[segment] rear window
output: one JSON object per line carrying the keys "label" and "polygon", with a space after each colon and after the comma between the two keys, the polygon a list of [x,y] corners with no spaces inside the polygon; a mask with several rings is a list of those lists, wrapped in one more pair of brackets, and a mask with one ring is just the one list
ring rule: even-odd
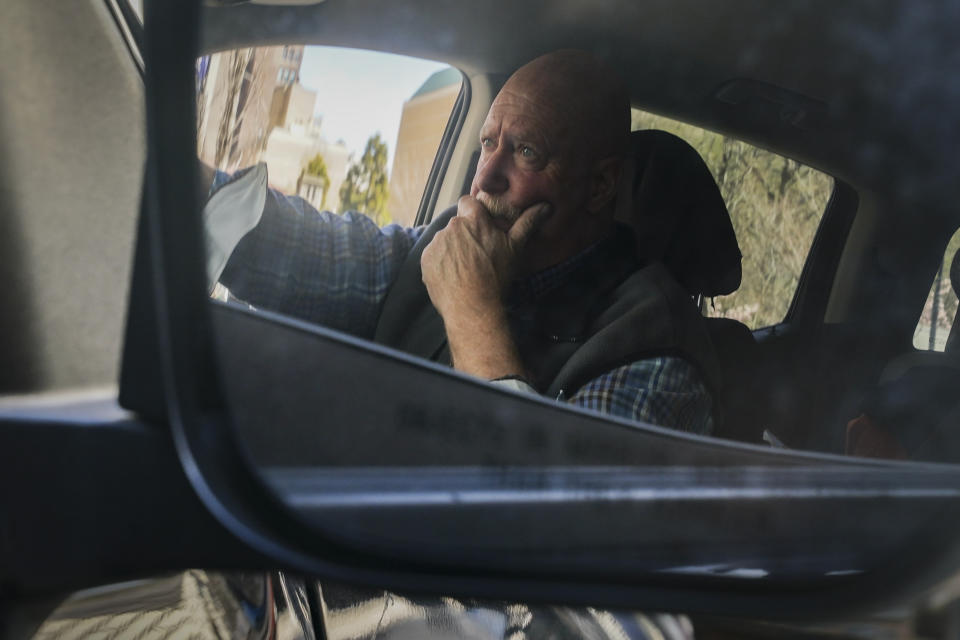
{"label": "rear window", "polygon": [[718,184],[729,211],[743,257],[742,264],[743,274],[741,286],[734,293],[707,301],[705,315],[735,319],[754,329],[773,325],[783,321],[793,299],[805,261],[834,186],[833,177],[789,159],[726,136],[633,108],[632,113],[632,130],[661,129],[682,137],[701,154]]}

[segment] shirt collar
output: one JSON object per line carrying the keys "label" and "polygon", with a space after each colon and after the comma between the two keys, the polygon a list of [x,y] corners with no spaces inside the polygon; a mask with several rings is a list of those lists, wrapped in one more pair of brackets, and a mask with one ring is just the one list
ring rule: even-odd
{"label": "shirt collar", "polygon": [[557,264],[515,281],[508,297],[511,307],[528,300],[536,299],[555,288],[567,280],[568,276],[590,262],[599,251],[605,239],[601,239],[575,255]]}

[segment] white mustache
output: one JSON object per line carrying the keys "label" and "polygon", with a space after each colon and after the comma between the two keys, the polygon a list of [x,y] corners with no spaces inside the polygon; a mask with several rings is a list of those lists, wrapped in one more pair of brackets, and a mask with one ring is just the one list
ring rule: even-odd
{"label": "white mustache", "polygon": [[511,223],[515,222],[520,217],[522,210],[505,202],[500,199],[490,196],[487,193],[479,192],[476,197],[478,201],[486,207],[492,217],[506,220]]}

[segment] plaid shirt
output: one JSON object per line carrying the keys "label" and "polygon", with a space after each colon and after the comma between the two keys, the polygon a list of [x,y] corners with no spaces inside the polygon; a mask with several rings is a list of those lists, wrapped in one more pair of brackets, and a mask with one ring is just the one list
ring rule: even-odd
{"label": "plaid shirt", "polygon": [[[411,247],[424,232],[424,227],[406,228],[394,224],[381,228],[364,215],[351,212],[339,215],[327,211],[319,212],[303,200],[270,190],[259,224],[238,243],[220,277],[220,282],[242,301],[370,339],[374,334],[381,305]],[[568,399],[571,404],[625,418],[707,435],[712,429],[712,399],[694,365],[679,357],[655,357],[619,367],[588,382]],[[568,260],[515,283],[510,300],[538,297],[562,283],[570,273],[587,265],[596,249],[595,245]],[[210,194],[244,177],[246,171],[229,176],[218,172]]]}

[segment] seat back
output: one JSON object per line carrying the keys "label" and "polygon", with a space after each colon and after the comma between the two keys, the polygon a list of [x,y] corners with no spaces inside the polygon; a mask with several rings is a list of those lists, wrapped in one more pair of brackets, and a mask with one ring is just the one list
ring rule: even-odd
{"label": "seat back", "polygon": [[[631,152],[623,174],[632,178],[623,182],[616,219],[630,225],[636,233],[639,256],[663,262],[674,277],[693,296],[710,297],[732,293],[741,283],[741,255],[732,222],[720,191],[707,165],[695,149],[678,136],[660,130],[642,130],[631,133]],[[714,390],[714,400],[720,404],[714,435],[757,443],[761,441],[762,429],[757,409],[759,381],[754,380],[759,348],[749,328],[736,320],[721,318],[705,318],[705,325],[718,357],[723,378],[723,390]]]}
{"label": "seat back", "polygon": [[[885,366],[879,382],[861,401],[861,410],[871,421],[871,429],[881,429],[895,440],[904,456],[925,461],[960,462],[960,400],[956,397],[960,386],[960,313],[956,313],[944,352],[926,351],[912,351],[893,359]],[[960,297],[960,249],[953,256],[950,272],[951,283],[955,293]],[[847,453],[861,454],[856,441],[850,437],[851,428],[848,424]]]}

